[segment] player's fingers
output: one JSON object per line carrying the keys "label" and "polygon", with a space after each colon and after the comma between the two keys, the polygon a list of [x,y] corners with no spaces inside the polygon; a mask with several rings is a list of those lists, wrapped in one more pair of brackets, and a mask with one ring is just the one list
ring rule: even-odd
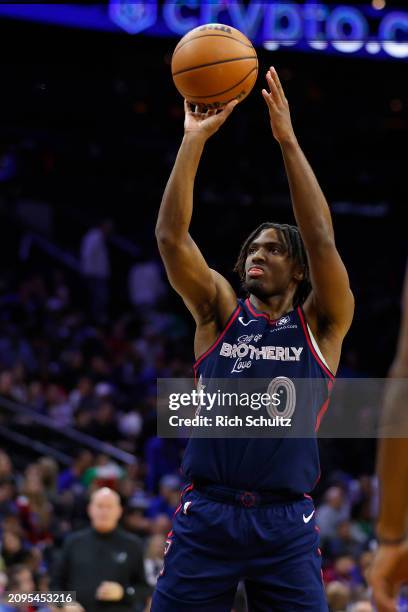
{"label": "player's fingers", "polygon": [[386,596],[380,595],[376,595],[378,596],[374,596],[374,601],[376,605],[376,612],[398,612],[397,604],[395,600],[391,599]]}
{"label": "player's fingers", "polygon": [[270,71],[270,73],[275,84],[277,88],[279,94],[282,100],[282,101],[286,101],[286,97],[283,88],[278,74],[275,68],[271,66]]}
{"label": "player's fingers", "polygon": [[235,99],[231,101],[218,113],[217,117],[218,115],[220,122],[224,122],[226,119],[232,112],[235,107],[238,103],[238,100]]}
{"label": "player's fingers", "polygon": [[271,95],[266,89],[262,89],[262,94],[265,101],[267,105],[270,110],[274,110],[276,109],[276,105]]}
{"label": "player's fingers", "polygon": [[378,580],[373,581],[373,594],[375,602],[376,603],[378,612],[397,612],[397,608],[396,601],[392,596],[390,591],[389,584],[384,580],[380,580],[376,579]]}
{"label": "player's fingers", "polygon": [[192,106],[185,98],[184,100],[184,108],[185,114],[192,112]]}
{"label": "player's fingers", "polygon": [[270,94],[272,97],[276,105],[280,105],[282,103],[282,99],[275,82],[269,70],[266,75],[266,79],[270,90]]}
{"label": "player's fingers", "polygon": [[227,115],[231,114],[233,110],[238,103],[238,99],[234,99],[227,104],[223,110],[226,114]]}

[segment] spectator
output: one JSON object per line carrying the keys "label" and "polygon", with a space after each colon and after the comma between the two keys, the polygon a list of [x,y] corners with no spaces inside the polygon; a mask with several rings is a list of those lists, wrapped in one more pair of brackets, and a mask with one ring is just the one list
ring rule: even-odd
{"label": "spectator", "polygon": [[124,513],[124,523],[127,529],[133,533],[141,537],[152,534],[152,521],[146,517],[146,512],[150,502],[146,494],[142,491],[137,491],[129,501]]}
{"label": "spectator", "polygon": [[24,563],[29,557],[30,550],[28,546],[23,543],[22,537],[18,534],[11,530],[3,530],[1,543],[0,556],[6,568],[10,568],[12,566]]}
{"label": "spectator", "polygon": [[69,401],[75,411],[82,410],[86,410],[90,412],[94,410],[96,401],[94,394],[94,386],[92,380],[88,377],[84,376],[79,379],[77,386],[71,391],[69,397]]}
{"label": "spectator", "polygon": [[370,601],[360,601],[351,605],[349,609],[349,612],[374,612],[374,609]]}
{"label": "spectator", "polygon": [[334,563],[334,581],[337,581],[347,585],[351,590],[358,586],[359,580],[359,574],[356,561],[354,559],[351,555],[345,555],[337,558]]}
{"label": "spectator", "polygon": [[336,557],[344,555],[350,555],[354,557],[358,557],[364,549],[364,545],[366,541],[366,536],[356,525],[347,520],[343,520],[337,526],[335,537],[328,539],[324,546],[324,553],[331,557]]}
{"label": "spectator", "polygon": [[[8,573],[7,593],[23,594],[27,593],[31,593],[36,590],[34,579],[31,571],[23,565],[16,565],[11,567]],[[35,608],[29,605],[21,604],[14,604],[6,603],[4,604],[0,604],[0,612],[12,612],[16,611],[21,612],[32,612],[35,610],[38,612],[49,612],[52,610],[48,606],[41,604]]]}
{"label": "spectator", "polygon": [[0,481],[0,519],[1,519],[15,511],[15,504],[13,500],[14,488],[12,482],[8,480]]}
{"label": "spectator", "polygon": [[78,609],[88,612],[134,612],[136,606],[143,607],[149,592],[144,573],[142,546],[138,538],[117,527],[122,511],[119,496],[112,490],[105,487],[94,492],[91,498],[88,511],[92,527],[70,535],[65,542],[60,560],[52,582],[52,589],[77,591]]}
{"label": "spectator", "polygon": [[156,534],[149,539],[147,545],[144,564],[145,568],[146,578],[149,585],[154,588],[160,573],[162,571],[164,564],[165,536],[164,535]]}
{"label": "spectator", "polygon": [[115,442],[120,438],[113,404],[107,400],[102,400],[99,405],[96,411],[94,421],[92,426],[93,432],[93,436],[102,441],[111,442]]}
{"label": "spectator", "polygon": [[38,462],[39,474],[46,494],[49,499],[55,499],[57,491],[58,465],[56,461],[50,457],[41,457]]}
{"label": "spectator", "polygon": [[316,513],[316,520],[320,530],[320,534],[322,539],[335,537],[338,524],[342,521],[349,519],[350,511],[349,505],[345,497],[344,490],[337,486],[333,486],[327,490],[324,498],[324,502],[318,509]]}
{"label": "spectator", "polygon": [[7,582],[8,580],[7,575],[4,570],[5,569],[1,567],[1,562],[0,565],[0,612],[5,612],[5,609],[2,603],[4,600]]}
{"label": "spectator", "polygon": [[182,440],[176,439],[168,439],[152,437],[147,441],[145,454],[148,467],[147,482],[147,487],[149,492],[156,492],[160,481],[162,477],[171,473],[177,473],[180,466],[180,458],[183,446]]}
{"label": "spectator", "polygon": [[72,419],[72,407],[67,400],[64,390],[56,384],[50,384],[46,392],[47,411],[57,425],[61,427],[70,426]]}
{"label": "spectator", "polygon": [[20,398],[20,394],[17,387],[15,385],[14,376],[12,371],[8,370],[5,370],[0,373],[0,395],[8,399],[18,401]]}
{"label": "spectator", "polygon": [[95,322],[100,323],[104,323],[107,319],[107,315],[109,300],[109,282],[111,271],[108,251],[106,241],[113,228],[112,222],[106,219],[99,223],[97,227],[92,228],[84,235],[81,245],[81,271],[86,284],[89,295],[90,312]]}
{"label": "spectator", "polygon": [[46,402],[45,398],[44,387],[42,383],[38,380],[33,380],[28,384],[27,393],[27,401],[28,405],[36,410],[40,413],[44,413],[46,410]]}
{"label": "spectator", "polygon": [[148,517],[155,518],[159,515],[163,514],[171,518],[172,518],[177,507],[180,501],[180,495],[181,483],[179,477],[175,475],[167,475],[162,477],[159,484],[159,495],[153,499],[146,513]]}
{"label": "spectator", "polygon": [[88,469],[86,471],[83,477],[83,481],[92,491],[102,487],[106,487],[114,489],[116,492],[119,488],[119,484],[124,474],[123,468],[116,462],[104,454],[101,454],[96,457],[94,465]]}
{"label": "spectator", "polygon": [[364,551],[361,555],[358,561],[361,582],[365,590],[365,595],[368,596],[368,588],[370,571],[373,563],[374,555],[374,551]]}
{"label": "spectator", "polygon": [[21,484],[21,494],[17,499],[17,508],[26,532],[26,536],[31,543],[45,543],[49,541],[50,535],[49,531],[52,511],[52,506],[48,499],[44,485],[41,478],[41,472],[38,464],[30,464],[25,471],[24,479]]}
{"label": "spectator", "polygon": [[72,465],[61,473],[58,479],[58,492],[63,492],[64,490],[71,489],[76,486],[79,490],[83,490],[83,487],[81,478],[87,469],[92,465],[93,457],[92,453],[87,450],[81,449],[76,451],[76,455],[72,464]]}
{"label": "spectator", "polygon": [[0,480],[6,479],[12,476],[13,472],[13,468],[12,463],[9,456],[5,451],[1,450],[0,451]]}
{"label": "spectator", "polygon": [[129,288],[129,295],[131,303],[136,307],[142,310],[144,308],[151,308],[156,305],[159,300],[166,292],[166,286],[162,279],[161,270],[161,266],[156,258],[150,260],[137,263],[130,269],[128,282]]}
{"label": "spectator", "polygon": [[329,608],[329,612],[345,612],[346,608],[350,601],[351,596],[351,592],[348,586],[338,581],[334,581],[326,586],[326,591],[327,601]]}

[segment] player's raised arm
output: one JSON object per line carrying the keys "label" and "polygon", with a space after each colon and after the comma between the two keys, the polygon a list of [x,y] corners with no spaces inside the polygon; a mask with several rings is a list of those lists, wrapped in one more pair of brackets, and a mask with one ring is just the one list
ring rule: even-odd
{"label": "player's raised arm", "polygon": [[193,191],[196,174],[206,140],[217,131],[231,113],[238,101],[233,100],[221,111],[210,110],[203,114],[198,107],[193,108],[185,101],[185,116],[184,137],[163,196],[156,227],[156,236],[159,248],[171,285],[181,296],[198,323],[209,318],[214,309],[217,298],[218,284],[222,283],[222,279],[210,270],[204,258],[189,233],[193,207]]}
{"label": "player's raised arm", "polygon": [[273,134],[281,147],[289,183],[295,217],[306,249],[309,262],[312,287],[312,292],[305,305],[305,309],[312,322],[315,320],[317,330],[321,323],[341,340],[351,324],[354,308],[354,301],[349,285],[348,274],[336,248],[330,211],[326,200],[313,171],[298,143],[292,126],[288,102],[275,69],[271,68],[267,74],[268,92],[265,88],[262,93],[268,107]]}
{"label": "player's raised arm", "polygon": [[[397,608],[394,597],[396,589],[406,581],[408,573],[408,542],[407,535],[408,513],[408,425],[407,402],[408,376],[408,266],[407,266],[403,293],[401,325],[397,350],[389,375],[390,381],[385,390],[380,432],[384,437],[378,441],[377,472],[380,491],[379,517],[376,530],[379,544],[370,577],[374,598],[379,612],[394,612]],[[402,437],[394,438],[395,432]],[[387,435],[388,431],[393,432],[389,438]]]}

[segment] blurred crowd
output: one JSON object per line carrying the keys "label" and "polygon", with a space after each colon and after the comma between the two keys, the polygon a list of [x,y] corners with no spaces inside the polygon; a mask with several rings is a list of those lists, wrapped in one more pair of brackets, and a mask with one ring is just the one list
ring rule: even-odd
{"label": "blurred crowd", "polygon": [[[170,528],[171,520],[180,498],[181,480],[175,472],[160,477],[157,492],[148,492],[145,480],[138,466],[122,466],[104,456],[96,456],[88,450],[78,450],[70,468],[61,468],[51,457],[43,457],[27,465],[22,473],[15,469],[8,454],[0,452],[0,516],[1,526],[0,582],[3,591],[24,592],[28,584],[36,585],[27,590],[48,590],[60,548],[66,536],[88,524],[86,509],[90,494],[107,484],[120,494],[124,510],[122,525],[128,531],[141,537],[144,543],[144,561],[147,583],[153,588],[162,568],[166,535]],[[317,521],[320,531],[323,560],[323,575],[331,611],[346,610],[351,602],[369,602],[370,596],[367,578],[374,551],[373,521],[375,514],[376,491],[374,479],[367,477],[351,479],[329,487],[317,507]],[[372,608],[352,608],[361,612]]]}
{"label": "blurred crowd", "polygon": [[[127,530],[143,539],[145,550],[145,570],[148,583],[152,588],[162,567],[165,538],[171,526],[171,518],[178,504],[183,483],[179,470],[184,441],[156,438],[156,378],[191,376],[192,345],[190,327],[167,307],[163,295],[154,303],[133,306],[119,318],[102,322],[95,319],[91,300],[81,310],[75,302],[80,295],[59,270],[26,277],[17,287],[2,292],[0,308],[0,394],[2,399],[28,406],[39,415],[50,417],[61,432],[68,427],[129,453],[133,461],[119,461],[105,452],[80,447],[71,448],[72,441],[59,442],[59,448],[72,457],[70,465],[61,463],[51,456],[22,458],[17,446],[0,453],[1,584],[3,591],[26,588],[28,581],[41,591],[48,588],[61,545],[68,534],[88,524],[87,505],[90,494],[100,487],[107,486],[119,492],[124,510],[121,523]],[[327,473],[317,494],[317,521],[320,528],[323,574],[332,610],[344,610],[353,600],[368,600],[367,572],[373,556],[373,525],[377,501],[376,481],[371,474],[347,473],[341,463]],[[47,440],[33,418],[28,424],[20,415],[1,410],[0,423],[17,431]],[[361,457],[365,452],[363,444],[360,449]]]}
{"label": "blurred crowd", "polygon": [[[0,591],[5,602],[7,591],[48,590],[67,535],[90,524],[86,506],[93,491],[106,486],[118,492],[123,506],[122,527],[143,539],[146,580],[152,589],[163,566],[164,543],[184,484],[179,471],[184,441],[156,439],[156,379],[163,377],[191,377],[193,326],[181,302],[170,291],[153,246],[154,225],[160,198],[182,134],[183,108],[171,80],[169,67],[174,41],[136,37],[120,38],[93,32],[75,32],[57,29],[0,22],[1,32],[11,45],[6,54],[16,62],[3,66],[0,109],[0,428],[8,427],[26,440],[40,440],[61,453],[54,456],[10,441],[0,453]],[[401,65],[389,63],[378,88],[378,63],[276,52],[273,57],[289,97],[296,131],[333,206],[337,242],[349,272],[357,306],[354,324],[344,346],[341,376],[385,376],[392,357],[398,328],[401,279],[405,261],[406,240],[403,213],[407,199],[405,174],[402,168],[408,128],[407,101],[401,93]],[[293,222],[280,150],[273,143],[258,85],[206,151],[198,179],[192,233],[210,264],[236,284],[231,272],[241,242],[259,223],[268,220]],[[322,478],[315,493],[325,585],[331,612],[368,612],[371,608],[367,576],[373,555],[377,492],[374,470],[375,444],[369,440],[322,441]],[[19,260],[21,241],[27,231],[39,233],[55,246],[75,255],[80,267],[75,274],[42,253]],[[138,245],[140,257],[130,263],[112,255],[109,244],[115,229],[108,217],[85,233],[85,228],[104,215],[114,218],[118,230]],[[105,448],[78,443],[63,435],[70,428],[129,454],[127,462]],[[21,404],[53,422],[57,429],[50,431],[33,417],[12,408]],[[17,62],[21,37],[30,42],[33,59]],[[270,65],[271,55],[259,49],[260,74]],[[38,61],[35,55],[43,42],[47,53]],[[245,610],[242,594],[237,600],[236,612]],[[0,603],[0,612],[11,609]]]}

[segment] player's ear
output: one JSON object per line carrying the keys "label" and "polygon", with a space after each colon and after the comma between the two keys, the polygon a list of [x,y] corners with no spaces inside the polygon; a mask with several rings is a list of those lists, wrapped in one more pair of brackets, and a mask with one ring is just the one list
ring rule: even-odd
{"label": "player's ear", "polygon": [[294,269],[293,277],[297,282],[301,282],[305,277],[305,272],[303,267],[299,265],[296,265]]}

